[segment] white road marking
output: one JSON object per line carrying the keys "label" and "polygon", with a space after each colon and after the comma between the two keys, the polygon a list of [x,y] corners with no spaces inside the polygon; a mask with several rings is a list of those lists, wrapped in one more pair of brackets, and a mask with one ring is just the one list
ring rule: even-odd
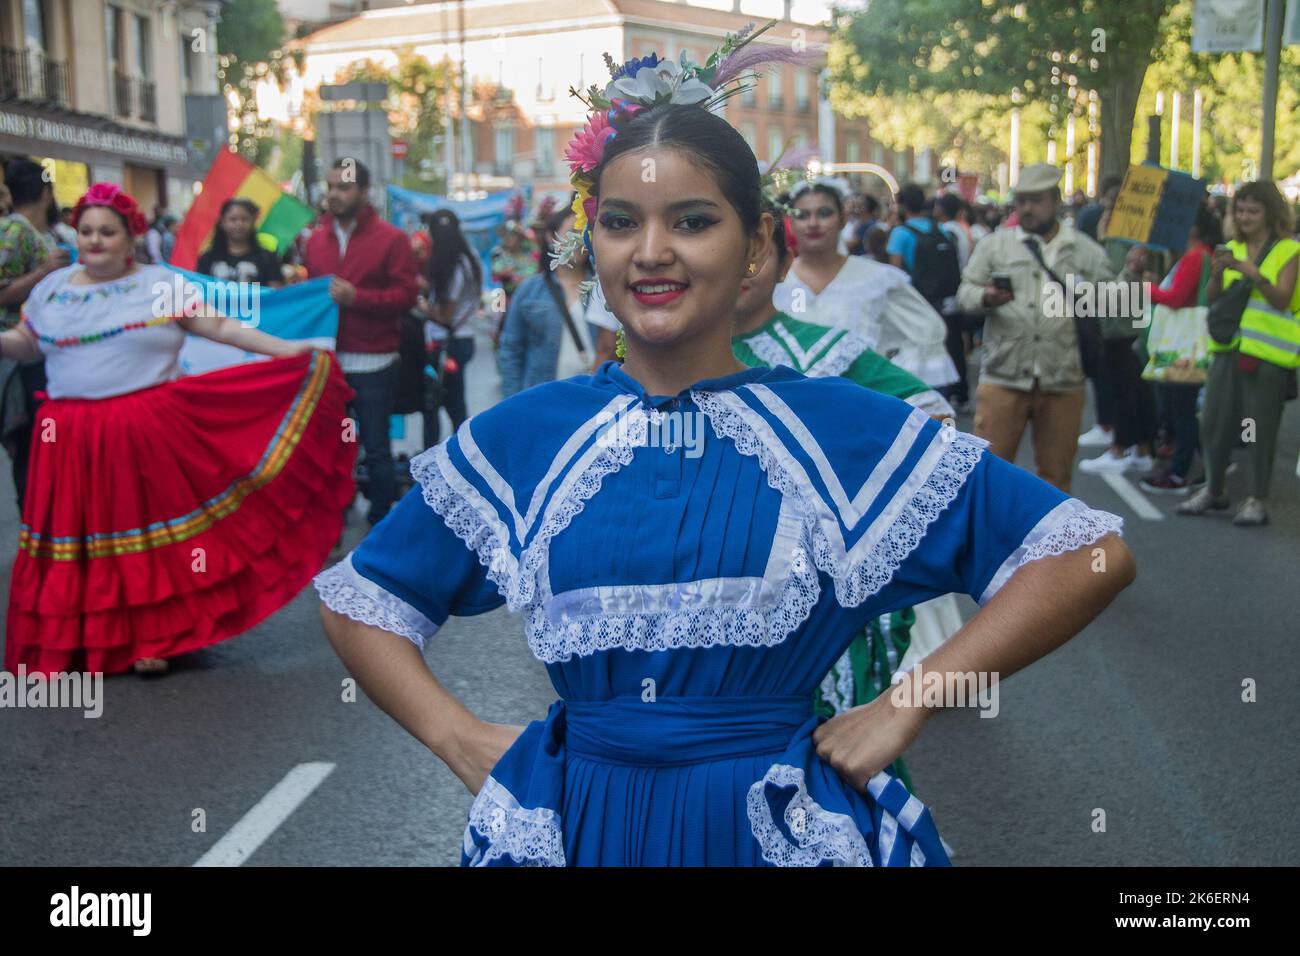
{"label": "white road marking", "polygon": [[241,866],[257,849],[294,811],[337,766],[332,763],[304,763],[296,766],[231,828],[212,848],[192,865],[199,867]]}
{"label": "white road marking", "polygon": [[1139,516],[1147,520],[1163,520],[1165,515],[1147,500],[1140,490],[1131,483],[1121,474],[1108,473],[1101,475],[1105,481]]}

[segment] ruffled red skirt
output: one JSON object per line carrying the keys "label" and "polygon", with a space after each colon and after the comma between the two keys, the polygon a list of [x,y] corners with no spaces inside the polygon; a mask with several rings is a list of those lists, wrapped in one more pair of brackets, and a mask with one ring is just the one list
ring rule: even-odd
{"label": "ruffled red skirt", "polygon": [[28,673],[75,670],[121,672],[143,657],[171,657],[207,646],[249,629],[291,600],[321,567],[340,535],[344,513],[354,494],[352,475],[356,447],[344,425],[350,392],[331,352],[317,352],[232,367],[106,399],[53,399],[38,408],[19,549],[12,573],[5,654],[6,669],[25,665]]}

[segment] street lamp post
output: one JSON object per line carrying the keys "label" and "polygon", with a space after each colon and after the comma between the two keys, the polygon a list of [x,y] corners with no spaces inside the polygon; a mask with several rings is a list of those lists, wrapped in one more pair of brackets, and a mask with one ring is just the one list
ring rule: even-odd
{"label": "street lamp post", "polygon": [[1203,96],[1201,89],[1199,87],[1194,91],[1193,108],[1192,153],[1192,165],[1191,170],[1193,178],[1199,178],[1200,172],[1200,148]]}
{"label": "street lamp post", "polygon": [[1276,106],[1278,87],[1280,55],[1282,37],[1284,0],[1268,0],[1265,36],[1265,72],[1263,101],[1261,157],[1259,179],[1273,179],[1273,167],[1275,140]]}
{"label": "street lamp post", "polygon": [[1181,92],[1175,91],[1172,96],[1170,151],[1169,168],[1178,169],[1179,156],[1180,120]]}

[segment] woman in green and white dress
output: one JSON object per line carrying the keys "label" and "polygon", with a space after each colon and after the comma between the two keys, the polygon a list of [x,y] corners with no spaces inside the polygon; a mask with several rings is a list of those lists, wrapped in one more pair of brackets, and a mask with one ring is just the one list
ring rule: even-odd
{"label": "woman in green and white dress", "polygon": [[[751,366],[787,365],[810,377],[841,376],[870,389],[899,398],[941,420],[953,418],[953,409],[937,391],[868,347],[866,341],[854,330],[805,322],[778,310],[773,302],[773,290],[788,272],[792,261],[778,210],[772,209],[777,218],[773,239],[774,252],[754,275],[743,280],[735,311],[732,347],[737,359]],[[817,708],[828,717],[869,702],[890,686],[893,673],[912,666],[954,633],[962,624],[954,596],[948,595],[910,609],[893,612],[872,621],[829,672],[817,691]],[[898,773],[906,775],[899,761]]]}

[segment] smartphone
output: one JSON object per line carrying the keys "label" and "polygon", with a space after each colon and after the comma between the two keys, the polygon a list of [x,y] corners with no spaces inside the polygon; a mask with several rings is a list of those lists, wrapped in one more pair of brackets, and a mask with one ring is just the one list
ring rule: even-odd
{"label": "smartphone", "polygon": [[995,289],[1006,292],[1011,293],[1012,289],[1011,277],[1007,274],[1003,273],[994,273],[991,277],[991,284]]}

